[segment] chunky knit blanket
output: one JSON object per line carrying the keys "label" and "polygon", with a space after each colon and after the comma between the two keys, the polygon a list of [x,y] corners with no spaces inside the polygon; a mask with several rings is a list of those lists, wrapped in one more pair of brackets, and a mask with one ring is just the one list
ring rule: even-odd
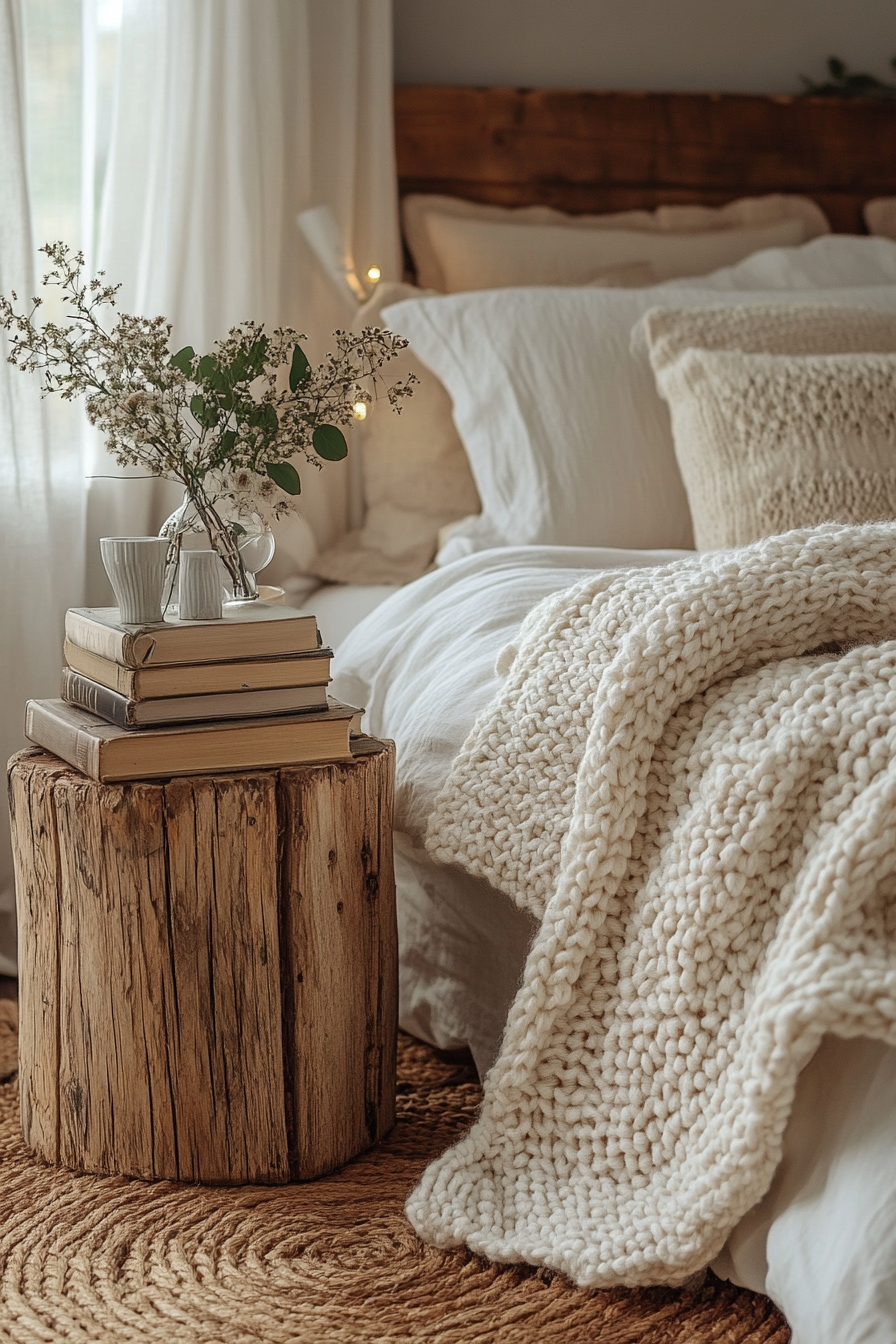
{"label": "chunky knit blanket", "polygon": [[765,1193],[777,1164],[797,1076],[825,1033],[896,1040],[896,640],[896,524],[795,531],[736,551],[700,556],[650,571],[600,573],[537,607],[525,624],[503,690],[472,731],[437,802],[427,841],[434,856],[480,875],[541,918],[498,1059],[486,1080],[481,1115],[469,1134],[427,1169],[407,1208],[421,1236],[443,1247],[462,1243],[494,1259],[550,1266],[589,1286],[680,1282],[710,1261],[740,1217]]}

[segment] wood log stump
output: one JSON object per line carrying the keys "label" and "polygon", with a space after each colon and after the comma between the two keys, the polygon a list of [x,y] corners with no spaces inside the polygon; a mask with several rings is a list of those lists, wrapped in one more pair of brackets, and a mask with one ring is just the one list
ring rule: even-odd
{"label": "wood log stump", "polygon": [[393,1125],[398,960],[391,843],[394,746],[361,739],[365,745],[352,761],[157,782],[101,785],[37,748],[10,761],[9,778],[20,941],[20,1069],[22,1125],[27,1145],[46,1161],[84,1171],[217,1184],[278,1183],[321,1176],[373,1144]]}

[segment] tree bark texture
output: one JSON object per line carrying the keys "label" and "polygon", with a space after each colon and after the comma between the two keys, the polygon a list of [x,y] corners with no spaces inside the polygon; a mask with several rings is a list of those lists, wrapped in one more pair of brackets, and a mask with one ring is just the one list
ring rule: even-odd
{"label": "tree bark texture", "polygon": [[9,783],[19,920],[21,1113],[25,1142],[42,1159],[78,1170],[217,1184],[278,1183],[321,1176],[370,1146],[393,1125],[397,986],[397,948],[392,851],[393,746],[364,739],[353,761],[149,783],[101,785],[35,748],[10,762]]}

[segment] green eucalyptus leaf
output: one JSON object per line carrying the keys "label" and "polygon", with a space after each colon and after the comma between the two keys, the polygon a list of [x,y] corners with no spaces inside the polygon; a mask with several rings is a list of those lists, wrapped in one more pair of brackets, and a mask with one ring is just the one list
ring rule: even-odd
{"label": "green eucalyptus leaf", "polygon": [[190,409],[199,424],[207,428],[211,428],[217,425],[221,419],[219,410],[215,402],[207,401],[202,395],[196,394],[191,398]]}
{"label": "green eucalyptus leaf", "polygon": [[330,425],[320,425],[314,429],[312,436],[313,446],[318,455],[328,461],[338,461],[344,459],[348,452],[348,445],[342,432],[338,427]]}
{"label": "green eucalyptus leaf", "polygon": [[189,377],[191,373],[192,361],[195,356],[195,350],[189,345],[184,347],[171,357],[170,364],[184,374],[185,377]]}
{"label": "green eucalyptus leaf", "polygon": [[252,376],[256,376],[263,370],[266,352],[269,344],[267,336],[261,334],[250,348],[247,358],[248,369]]}
{"label": "green eucalyptus leaf", "polygon": [[299,475],[294,466],[288,462],[268,463],[265,469],[269,477],[285,492],[291,495],[297,495],[301,493],[301,487]]}
{"label": "green eucalyptus leaf", "polygon": [[265,433],[275,433],[280,425],[275,407],[269,403],[263,403],[253,407],[248,416],[248,422],[250,426],[261,429]]}
{"label": "green eucalyptus leaf", "polygon": [[199,376],[203,379],[210,379],[217,368],[217,361],[213,355],[205,355],[200,358],[198,368]]}
{"label": "green eucalyptus leaf", "polygon": [[300,346],[297,343],[293,350],[289,376],[289,386],[291,391],[295,393],[309,378],[311,373],[311,365]]}
{"label": "green eucalyptus leaf", "polygon": [[238,522],[234,521],[229,524],[229,530],[233,535],[237,536],[246,535],[246,528]]}
{"label": "green eucalyptus leaf", "polygon": [[235,431],[229,430],[223,432],[220,437],[220,444],[223,452],[229,456],[233,452],[237,439],[237,435]]}

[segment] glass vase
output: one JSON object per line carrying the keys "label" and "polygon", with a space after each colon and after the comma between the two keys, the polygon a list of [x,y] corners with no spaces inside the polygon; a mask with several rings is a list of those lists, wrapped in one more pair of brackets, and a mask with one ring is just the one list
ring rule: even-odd
{"label": "glass vase", "polygon": [[219,498],[213,504],[185,493],[184,502],[167,519],[158,533],[170,542],[169,563],[165,589],[165,605],[170,602],[177,578],[180,550],[185,549],[204,549],[210,546],[218,555],[222,569],[222,583],[227,601],[247,602],[257,600],[259,590],[254,576],[272,560],[275,547],[274,537],[267,525],[256,515],[235,514]]}

